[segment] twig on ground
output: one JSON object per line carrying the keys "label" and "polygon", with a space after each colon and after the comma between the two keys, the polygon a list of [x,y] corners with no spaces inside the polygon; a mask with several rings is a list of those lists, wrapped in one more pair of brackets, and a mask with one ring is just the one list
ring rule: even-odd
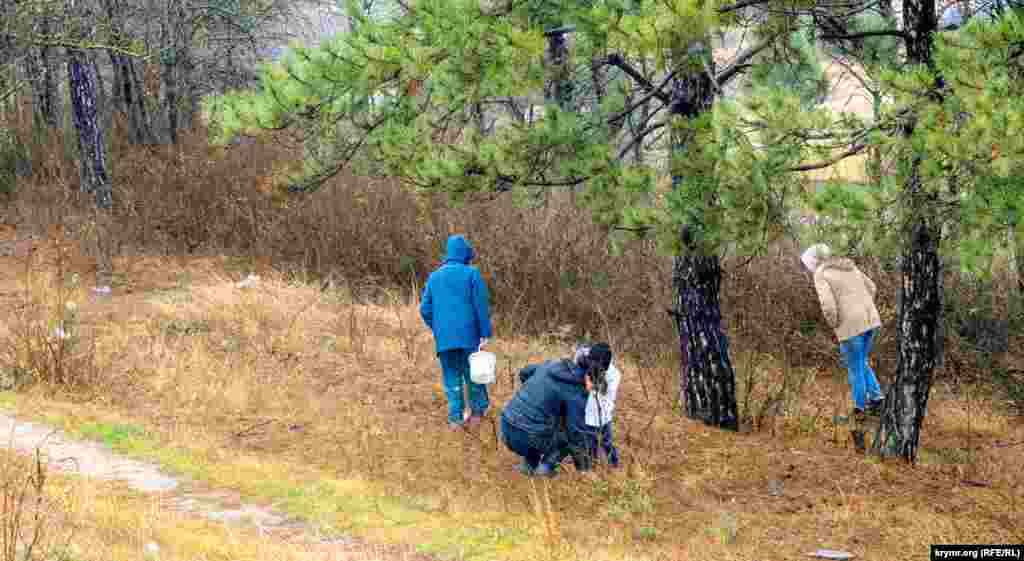
{"label": "twig on ground", "polygon": [[257,430],[266,426],[272,423],[273,421],[272,419],[262,420],[232,434],[238,438],[243,438],[249,436],[253,436]]}

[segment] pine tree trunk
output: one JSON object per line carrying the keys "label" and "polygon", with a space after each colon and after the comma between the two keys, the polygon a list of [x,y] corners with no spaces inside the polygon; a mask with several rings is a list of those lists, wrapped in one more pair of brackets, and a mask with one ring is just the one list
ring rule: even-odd
{"label": "pine tree trunk", "polygon": [[188,104],[182,120],[182,126],[187,130],[193,130],[196,126],[201,109],[201,99],[193,60],[190,55],[185,68],[185,79],[187,94]]}
{"label": "pine tree trunk", "polygon": [[179,42],[182,58],[180,66],[181,78],[187,100],[187,106],[182,116],[181,125],[185,130],[192,130],[195,126],[201,103],[199,86],[194,56],[191,47],[191,40],[187,33],[187,25],[181,25],[179,31]]}
{"label": "pine tree trunk", "polygon": [[[676,309],[672,312],[676,318],[682,357],[680,381],[680,402],[688,418],[701,420],[707,424],[731,430],[738,430],[738,418],[735,391],[735,374],[730,361],[726,337],[722,330],[719,292],[722,276],[719,255],[701,255],[692,233],[700,217],[695,212],[680,232],[681,247],[684,253],[673,260],[673,283],[676,293]],[[693,119],[711,108],[715,94],[707,72],[696,72],[675,78],[672,85],[670,112],[672,116]],[[686,157],[689,139],[681,132],[675,131],[672,138],[672,160]],[[673,189],[683,189],[686,178],[673,172]],[[713,194],[709,194],[708,205],[714,205]],[[708,50],[699,45],[707,57]]]}
{"label": "pine tree trunk", "polygon": [[[78,134],[81,182],[81,190],[93,194],[95,201],[95,251],[97,262],[97,286],[108,286],[113,270],[113,241],[110,235],[113,231],[111,210],[113,205],[112,185],[108,174],[105,150],[104,133],[98,105],[97,78],[94,74],[95,66],[87,53],[77,49],[68,49],[68,75],[73,121]],[[89,41],[95,37],[95,18],[83,0],[67,0],[67,13],[76,15],[86,26],[74,40]]]}
{"label": "pine tree trunk", "polygon": [[[167,137],[169,143],[174,144],[178,144],[178,113],[177,108],[178,98],[178,87],[175,70],[175,66],[173,62],[161,62],[161,80],[163,88],[163,94],[162,104]],[[173,55],[164,55],[166,56],[173,59]]]}
{"label": "pine tree trunk", "polygon": [[932,374],[938,363],[942,350],[940,323],[942,319],[942,266],[939,251],[940,231],[937,220],[919,216],[912,226],[908,247],[904,252],[900,304],[898,314],[898,356],[896,377],[888,393],[882,417],[874,444],[875,451],[883,456],[898,456],[910,462],[915,461],[919,445],[921,425],[925,416],[932,380]]}
{"label": "pine tree trunk", "polygon": [[[600,106],[606,95],[606,86],[607,78],[605,68],[606,64],[605,60],[606,56],[594,56],[591,62],[591,77],[593,85],[596,105]],[[617,125],[621,128],[621,123]]]}
{"label": "pine tree trunk", "polygon": [[1014,242],[1014,258],[1016,267],[1017,283],[1019,296],[1024,302],[1024,232],[1019,231],[1011,232]]}
{"label": "pine tree trunk", "polygon": [[[67,53],[68,80],[74,125],[78,134],[81,190],[94,195],[97,208],[109,210],[112,206],[112,195],[111,184],[108,176],[105,152],[104,133],[98,104],[97,79],[94,73],[95,67],[88,53],[80,49],[68,48]],[[66,11],[84,24],[72,40],[84,42],[91,41],[95,35],[95,17],[85,0],[67,0]]]}
{"label": "pine tree trunk", "polygon": [[548,42],[548,66],[549,78],[546,89],[545,96],[548,102],[556,102],[561,109],[566,110],[571,105],[572,93],[571,77],[569,73],[569,64],[567,31],[563,28],[557,28],[547,32]]}
{"label": "pine tree trunk", "polygon": [[[911,155],[910,172],[905,181],[903,198],[907,217],[898,320],[898,359],[895,379],[887,394],[882,416],[873,446],[875,452],[885,457],[901,457],[910,463],[916,460],[922,423],[925,416],[934,371],[942,357],[942,265],[939,251],[942,229],[935,195],[929,193],[921,178],[922,155]],[[937,28],[936,0],[905,0],[903,4],[903,19],[908,32],[907,53],[910,62],[934,67],[932,53],[932,39]],[[902,135],[908,140],[913,133],[914,125],[912,120],[902,128]],[[934,94],[941,95],[942,82],[940,78],[938,89]]]}
{"label": "pine tree trunk", "polygon": [[78,135],[81,165],[81,189],[94,195],[97,207],[107,209],[112,206],[112,196],[111,185],[107,172],[104,138],[97,102],[96,82],[92,72],[93,68],[85,54],[77,50],[69,49],[68,73],[74,122]]}
{"label": "pine tree trunk", "polygon": [[[647,122],[650,115],[651,103],[648,101],[641,106],[641,110],[639,122],[631,125],[631,132],[635,135],[640,133],[643,127],[643,124]],[[634,143],[634,161],[636,165],[642,165],[644,162],[644,158],[643,141]]]}
{"label": "pine tree trunk", "polygon": [[127,117],[129,129],[129,141],[135,144],[155,144],[155,138],[145,103],[143,81],[139,72],[139,68],[129,56],[111,52],[110,57],[117,78],[115,82],[118,91],[115,95],[119,102],[120,107]]}
{"label": "pine tree trunk", "polygon": [[162,90],[162,96],[161,103],[167,138],[170,144],[177,144],[179,121],[178,107],[180,84],[178,67],[180,66],[183,56],[179,43],[179,28],[182,24],[180,17],[180,0],[167,0],[166,8],[161,27],[160,75]]}
{"label": "pine tree trunk", "polygon": [[[111,96],[111,111],[120,111],[127,117],[129,132],[129,143],[147,145],[156,143],[150,116],[145,103],[144,84],[142,73],[142,65],[131,56],[112,50],[108,52],[113,72],[113,90]],[[101,0],[101,5],[115,34],[130,39],[125,29],[126,24],[124,18],[126,7],[118,0]]]}
{"label": "pine tree trunk", "polygon": [[96,78],[96,105],[101,124],[101,130],[105,131],[109,130],[112,117],[112,112],[109,98],[98,61],[97,51],[91,50],[87,53],[92,75]]}
{"label": "pine tree trunk", "polygon": [[[680,402],[686,415],[692,419],[698,419],[709,425],[738,430],[738,419],[734,373],[729,356],[727,340],[721,328],[720,293],[721,269],[718,257],[681,256],[674,259],[673,268],[673,283],[676,293],[676,317],[680,338],[682,358]],[[681,235],[685,242],[687,235],[684,231]]]}

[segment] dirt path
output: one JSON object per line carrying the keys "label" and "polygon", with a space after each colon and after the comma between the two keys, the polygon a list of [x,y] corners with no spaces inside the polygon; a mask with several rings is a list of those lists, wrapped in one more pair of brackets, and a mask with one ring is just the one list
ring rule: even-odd
{"label": "dirt path", "polygon": [[43,424],[19,420],[7,413],[0,413],[0,432],[11,450],[24,455],[34,455],[37,449],[48,466],[56,471],[104,480],[121,481],[137,491],[158,497],[162,509],[190,516],[203,517],[229,526],[253,530],[263,537],[278,541],[294,549],[295,558],[326,561],[375,560],[383,561],[429,559],[404,548],[371,545],[347,536],[323,536],[305,522],[293,519],[269,506],[244,502],[238,494],[230,491],[210,489],[201,483],[166,474],[155,465],[123,457],[100,443],[76,440],[59,430]]}
{"label": "dirt path", "polygon": [[[14,452],[26,456],[34,455],[37,449],[51,470],[102,480],[123,482],[132,489],[158,499],[160,508],[167,512],[211,520],[235,529],[251,532],[284,545],[293,552],[295,559],[325,561],[379,560],[383,561],[432,559],[406,547],[369,544],[349,536],[323,536],[312,526],[274,509],[272,505],[247,503],[238,493],[222,489],[213,489],[201,481],[194,481],[162,472],[157,465],[131,459],[116,453],[102,443],[78,440],[51,426],[19,419],[8,413],[0,413],[0,440]],[[9,225],[0,224],[0,306],[15,303],[18,297],[16,277],[25,268],[27,255],[32,254],[37,262],[53,258],[53,247],[32,237],[19,241]],[[115,291],[118,306],[100,305],[96,311],[108,314],[128,314],[144,303],[147,295],[165,279],[146,269],[144,285]],[[110,301],[111,295],[90,294],[90,299]],[[152,268],[156,266],[143,260],[137,267]]]}

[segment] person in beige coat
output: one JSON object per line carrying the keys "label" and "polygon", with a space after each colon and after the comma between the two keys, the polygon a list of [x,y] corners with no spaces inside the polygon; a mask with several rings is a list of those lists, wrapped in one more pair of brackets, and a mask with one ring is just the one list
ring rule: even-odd
{"label": "person in beige coat", "polygon": [[847,369],[856,413],[878,414],[883,400],[882,392],[869,360],[873,340],[882,323],[874,301],[876,286],[850,259],[832,257],[828,245],[818,244],[806,250],[801,257],[803,264],[814,276],[814,283],[826,321],[835,331]]}

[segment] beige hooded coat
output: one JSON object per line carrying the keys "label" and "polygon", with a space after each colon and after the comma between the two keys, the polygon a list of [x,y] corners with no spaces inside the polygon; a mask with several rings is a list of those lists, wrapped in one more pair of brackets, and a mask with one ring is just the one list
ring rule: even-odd
{"label": "beige hooded coat", "polygon": [[814,282],[821,304],[822,310],[827,322],[835,331],[839,341],[843,341],[861,334],[882,325],[874,300],[876,285],[856,267],[853,261],[847,258],[828,258],[818,264],[814,274]]}

